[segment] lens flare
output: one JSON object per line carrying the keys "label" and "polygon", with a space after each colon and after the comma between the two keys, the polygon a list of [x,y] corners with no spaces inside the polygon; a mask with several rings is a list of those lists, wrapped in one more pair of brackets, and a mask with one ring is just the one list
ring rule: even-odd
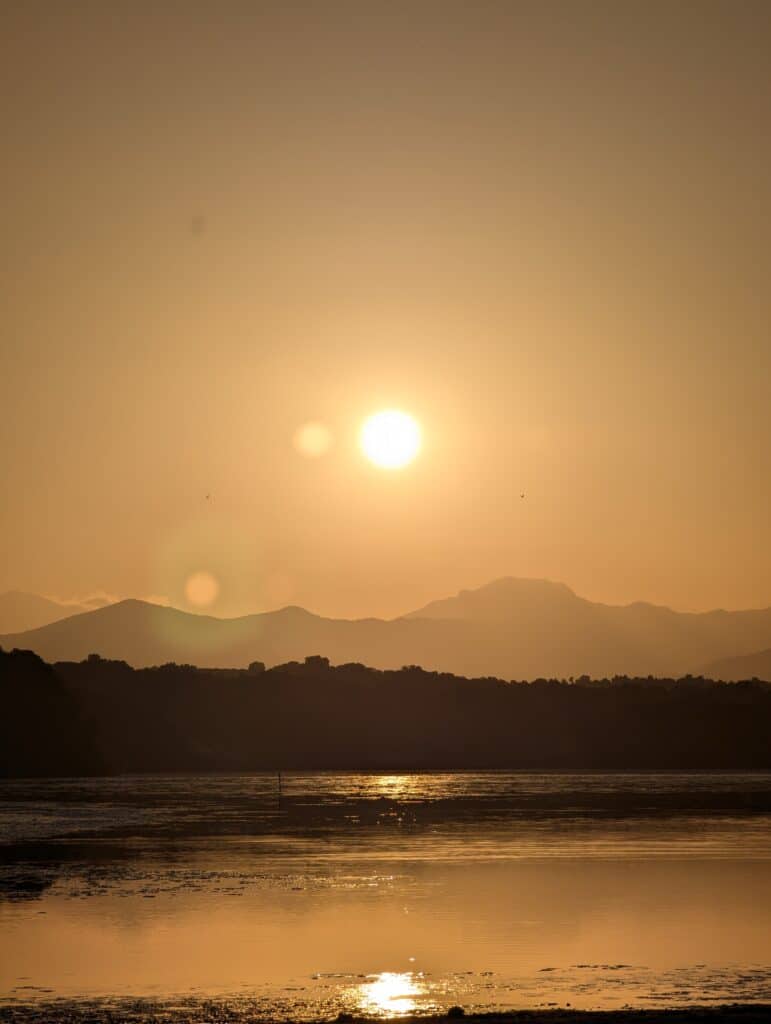
{"label": "lens flare", "polygon": [[298,428],[294,436],[294,446],[299,453],[309,458],[317,458],[325,454],[332,445],[332,435],[330,431],[322,422],[308,422]]}
{"label": "lens flare", "polygon": [[185,584],[185,596],[188,603],[196,607],[207,607],[213,603],[219,595],[220,587],[218,581],[211,573],[204,571],[197,571],[190,575]]}

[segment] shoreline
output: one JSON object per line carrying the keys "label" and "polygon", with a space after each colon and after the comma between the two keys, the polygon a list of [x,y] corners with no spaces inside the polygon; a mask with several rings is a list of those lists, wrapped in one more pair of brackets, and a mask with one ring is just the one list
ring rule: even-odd
{"label": "shoreline", "polygon": [[438,1013],[370,1016],[347,1012],[329,1015],[295,1017],[279,1014],[260,1014],[253,1005],[238,1005],[238,1000],[194,998],[170,1001],[123,997],[116,999],[55,999],[44,1001],[11,1003],[0,1000],[0,1024],[145,1024],[285,1024],[382,1024],[385,1020],[395,1024],[447,1024],[459,1020],[489,1024],[656,1024],[662,1020],[685,1024],[771,1024],[771,1003],[733,1003],[711,1006],[694,1004],[690,1007],[666,1008],[575,1009],[562,1007],[478,1012],[457,1007]]}

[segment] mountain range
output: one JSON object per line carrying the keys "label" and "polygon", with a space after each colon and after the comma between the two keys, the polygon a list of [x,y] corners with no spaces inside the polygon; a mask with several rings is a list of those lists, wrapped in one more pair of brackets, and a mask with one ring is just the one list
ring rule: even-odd
{"label": "mountain range", "polygon": [[[209,667],[243,667],[256,660],[273,666],[319,653],[335,663],[361,662],[376,668],[396,668],[411,664],[464,675],[524,679],[547,677],[677,676],[689,673],[736,679],[736,673],[771,679],[771,609],[687,613],[639,602],[619,607],[583,600],[563,583],[506,577],[474,590],[465,590],[392,620],[370,618],[351,620],[324,618],[296,606],[227,620],[129,599],[30,628],[0,635],[1,647],[31,650],[49,661],[77,661],[93,653],[141,667],[172,662]],[[734,659],[755,655],[746,662],[747,672]]]}
{"label": "mountain range", "polygon": [[711,677],[717,679],[727,681],[736,681],[755,678],[771,682],[771,648],[756,653],[721,659],[709,666]]}

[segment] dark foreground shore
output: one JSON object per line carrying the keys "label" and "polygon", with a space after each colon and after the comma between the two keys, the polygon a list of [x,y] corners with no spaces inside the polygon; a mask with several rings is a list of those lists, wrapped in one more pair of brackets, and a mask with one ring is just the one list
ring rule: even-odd
{"label": "dark foreground shore", "polygon": [[[256,1013],[254,1007],[228,1001],[184,999],[170,1003],[139,999],[73,1001],[59,1000],[43,1003],[0,1004],[0,1023],[5,1024],[288,1024],[297,1019],[278,1015],[274,1017],[265,1016],[264,1010]],[[713,1007],[694,1006],[686,1009],[647,1009],[577,1010],[557,1008],[481,1013],[455,1008],[438,1015],[368,1017],[343,1013],[332,1017],[302,1018],[303,1024],[381,1024],[385,1020],[402,1024],[447,1024],[460,1020],[482,1024],[656,1024],[663,1021],[669,1024],[771,1024],[771,1004],[733,1004]]]}

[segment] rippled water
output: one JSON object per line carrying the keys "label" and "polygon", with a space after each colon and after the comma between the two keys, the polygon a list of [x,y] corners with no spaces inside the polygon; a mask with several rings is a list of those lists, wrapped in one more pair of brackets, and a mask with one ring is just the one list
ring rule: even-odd
{"label": "rippled water", "polygon": [[573,1007],[656,1006],[771,999],[771,773],[493,773],[311,774],[276,775],[127,777],[99,779],[0,781],[0,1002],[10,1005],[65,999],[119,999],[140,994],[187,1010],[203,997],[218,997],[257,1016],[320,1017],[346,1010],[385,1015],[433,1010],[453,1003],[491,1009],[571,1003]]}

